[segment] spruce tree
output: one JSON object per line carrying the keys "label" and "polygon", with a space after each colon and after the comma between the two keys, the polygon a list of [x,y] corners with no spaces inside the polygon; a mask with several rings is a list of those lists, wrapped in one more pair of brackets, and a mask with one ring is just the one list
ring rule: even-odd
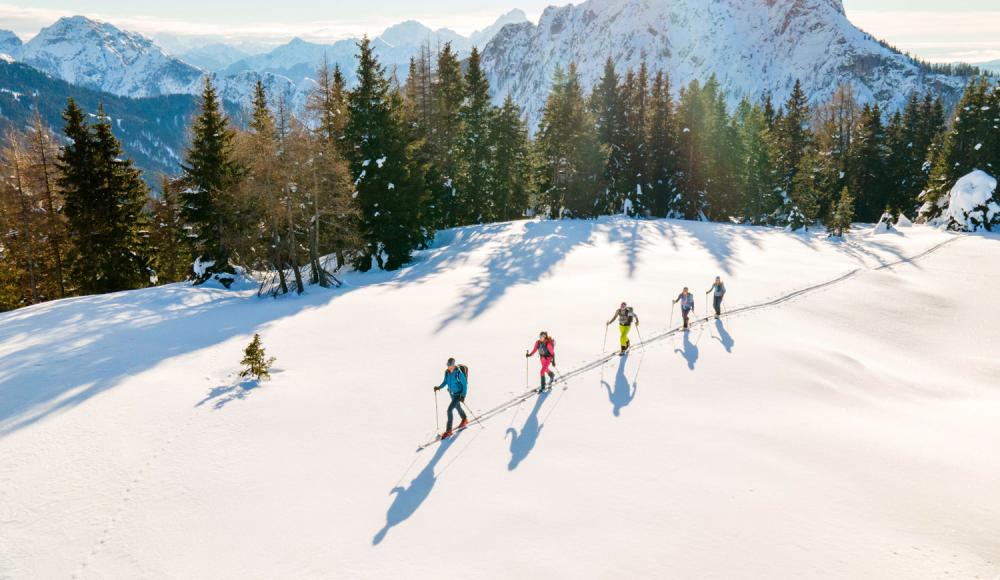
{"label": "spruce tree", "polygon": [[710,171],[708,149],[711,145],[709,132],[706,121],[708,113],[702,88],[698,80],[694,79],[681,91],[677,117],[678,137],[680,197],[675,207],[680,216],[687,220],[704,219],[707,206],[707,193],[710,180]]}
{"label": "spruce tree", "polygon": [[628,187],[626,176],[628,168],[626,136],[628,128],[626,119],[624,90],[613,60],[609,57],[605,63],[603,75],[593,90],[589,100],[589,105],[594,121],[598,137],[606,152],[605,164],[603,177],[607,189],[599,203],[599,213],[612,213],[621,209]]}
{"label": "spruce tree", "polygon": [[64,114],[66,136],[70,142],[64,149],[60,159],[62,174],[59,184],[64,193],[70,233],[76,256],[71,273],[75,287],[83,294],[104,293],[147,286],[155,276],[149,256],[148,241],[148,224],[143,210],[148,192],[139,172],[128,159],[124,159],[120,144],[112,133],[111,124],[102,107],[98,110],[96,126],[90,128],[83,113],[71,99]]}
{"label": "spruce tree", "polygon": [[360,212],[360,223],[363,246],[355,262],[356,269],[367,271],[375,264],[382,269],[395,270],[411,260],[411,252],[433,236],[433,224],[424,223],[422,213],[429,199],[423,169],[412,157],[413,152],[409,146],[401,96],[392,91],[383,69],[375,57],[370,40],[366,37],[359,42],[357,85],[348,97],[348,120],[345,130],[345,139],[353,145],[347,156]]}
{"label": "spruce tree", "polygon": [[571,63],[567,72],[557,66],[554,76],[552,89],[545,105],[538,133],[537,145],[541,159],[541,174],[539,178],[542,192],[542,202],[552,217],[591,218],[601,213],[601,196],[606,187],[602,167],[606,153],[602,149],[593,119],[586,105],[578,77],[575,64]]}
{"label": "spruce tree", "polygon": [[780,188],[777,177],[777,170],[772,160],[769,139],[768,121],[764,110],[761,106],[753,105],[744,98],[736,110],[735,124],[742,147],[742,162],[739,168],[739,181],[743,200],[742,219],[750,224],[759,225],[773,223],[775,213],[779,210],[782,200],[779,194]]}
{"label": "spruce tree", "polygon": [[268,357],[264,348],[259,334],[255,333],[254,337],[244,350],[244,355],[241,361],[242,369],[239,376],[245,378],[253,377],[258,381],[270,379],[269,369],[276,360],[274,357]]}
{"label": "spruce tree", "polygon": [[650,187],[648,194],[650,211],[656,217],[677,217],[676,204],[678,193],[678,176],[677,135],[674,105],[671,93],[669,77],[661,71],[657,73],[653,82],[651,94],[650,117],[648,140],[648,163],[646,171],[649,179]]}
{"label": "spruce tree", "polygon": [[494,200],[492,204],[497,210],[497,220],[511,220],[523,216],[529,205],[529,195],[532,190],[532,165],[531,148],[526,122],[522,119],[521,110],[508,94],[502,107],[492,116],[490,132],[492,142],[495,149],[493,161],[489,167],[489,188]]}
{"label": "spruce tree", "polygon": [[797,174],[803,166],[802,160],[809,152],[812,146],[810,135],[810,117],[811,113],[807,97],[801,87],[801,82],[796,80],[793,90],[785,104],[782,114],[775,121],[775,138],[776,152],[775,161],[778,165],[782,186],[790,198],[795,196],[794,187],[795,179]]}
{"label": "spruce tree", "polygon": [[460,154],[463,160],[463,172],[460,176],[459,189],[462,193],[466,223],[480,223],[497,221],[502,210],[502,201],[492,189],[490,177],[490,166],[493,161],[493,137],[490,132],[491,126],[491,119],[494,113],[489,96],[489,84],[481,67],[479,51],[474,47],[467,62],[464,85],[465,91],[465,98],[460,110],[461,130]]}
{"label": "spruce tree", "polygon": [[234,230],[238,221],[233,197],[241,172],[233,157],[232,144],[234,135],[210,78],[206,75],[201,100],[201,109],[192,126],[192,142],[182,165],[185,184],[182,193],[184,216],[192,231],[192,257],[210,264],[195,276],[195,283],[200,284],[217,275],[221,283],[227,286],[233,282],[235,272],[230,244],[231,238],[237,235]]}
{"label": "spruce tree", "polygon": [[465,161],[462,156],[461,140],[463,132],[461,110],[465,95],[464,81],[459,60],[450,43],[445,43],[437,56],[436,78],[431,89],[431,97],[433,105],[431,124],[427,138],[430,151],[430,162],[435,169],[437,181],[431,184],[438,221],[435,225],[439,228],[446,228],[469,223],[471,216],[470,202],[465,196],[466,192],[459,192],[459,184],[464,171]]}
{"label": "spruce tree", "polygon": [[854,200],[848,188],[844,187],[841,191],[839,198],[828,222],[828,232],[832,235],[838,237],[842,237],[851,227],[854,211]]}
{"label": "spruce tree", "polygon": [[921,210],[921,216],[926,219],[936,218],[942,210],[942,204],[937,202],[947,195],[958,179],[976,169],[995,175],[997,172],[995,168],[1000,159],[995,159],[991,146],[996,134],[996,119],[1000,105],[1000,98],[992,99],[990,91],[991,79],[984,77],[970,80],[956,110],[950,129],[944,139],[941,149],[935,156],[926,192],[922,199],[926,203]]}
{"label": "spruce tree", "polygon": [[864,222],[877,222],[890,202],[890,186],[887,177],[885,142],[885,133],[881,117],[881,111],[877,103],[873,105],[867,105],[863,107],[852,154],[853,176],[851,188],[856,198],[856,215],[858,220]]}
{"label": "spruce tree", "polygon": [[179,282],[188,278],[191,269],[190,253],[183,215],[180,191],[183,187],[179,181],[163,178],[159,197],[150,196],[149,202],[150,224],[150,249],[156,264],[157,282],[161,284]]}
{"label": "spruce tree", "polygon": [[[649,187],[649,182],[646,173],[648,163],[647,140],[649,113],[649,86],[647,64],[642,63],[638,72],[628,71],[621,95],[624,106],[625,128],[623,139],[625,168],[619,184],[622,196],[629,201],[629,215],[646,215],[649,211],[649,203],[645,194]],[[622,207],[616,207],[614,211],[621,211]]]}

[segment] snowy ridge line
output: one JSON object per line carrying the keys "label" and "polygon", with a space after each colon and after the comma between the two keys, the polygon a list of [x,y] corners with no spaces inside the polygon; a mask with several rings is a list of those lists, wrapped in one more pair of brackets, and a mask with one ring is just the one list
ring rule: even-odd
{"label": "snowy ridge line", "polygon": [[[720,318],[724,318],[776,306],[804,295],[836,285],[852,278],[864,271],[878,271],[919,260],[962,237],[955,236],[915,255],[872,268],[857,268],[833,279],[800,289],[774,299],[729,310],[724,310]],[[480,424],[526,401],[539,394],[538,388],[533,388],[499,405],[481,413],[470,424]],[[583,366],[560,375],[556,382],[563,385],[564,389],[568,389],[567,380],[602,366],[619,355],[616,350]],[[678,327],[654,336],[647,340],[639,342],[635,347],[640,347],[657,342],[678,334],[685,329]],[[689,328],[704,325],[715,317],[705,316],[690,322]]]}

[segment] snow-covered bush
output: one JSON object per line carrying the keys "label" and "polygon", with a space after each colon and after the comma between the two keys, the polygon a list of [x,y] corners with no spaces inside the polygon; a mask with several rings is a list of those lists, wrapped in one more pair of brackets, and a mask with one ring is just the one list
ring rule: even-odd
{"label": "snow-covered bush", "polygon": [[913,226],[912,221],[907,218],[904,213],[900,213],[895,224],[895,228],[908,228]]}
{"label": "snow-covered bush", "polygon": [[894,218],[891,212],[885,212],[871,232],[873,234],[883,234],[892,232],[896,229],[893,224]]}
{"label": "snow-covered bush", "polygon": [[977,169],[959,179],[947,196],[942,196],[935,207],[928,202],[921,210],[922,215],[938,215],[927,222],[933,225],[942,225],[957,231],[993,230],[1000,227],[1000,201],[996,196],[997,180],[983,171]]}

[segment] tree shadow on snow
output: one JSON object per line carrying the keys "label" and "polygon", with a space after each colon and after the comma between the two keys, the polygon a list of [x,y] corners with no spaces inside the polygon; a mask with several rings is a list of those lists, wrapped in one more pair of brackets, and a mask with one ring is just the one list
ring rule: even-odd
{"label": "tree shadow on snow", "polygon": [[507,468],[512,472],[532,451],[536,443],[542,427],[538,417],[539,411],[551,392],[547,391],[538,395],[533,408],[519,432],[512,427],[508,428],[506,434],[511,436],[510,450],[511,458]]}
{"label": "tree shadow on snow", "polygon": [[383,528],[378,531],[372,541],[372,545],[378,545],[384,540],[389,530],[411,517],[428,497],[437,481],[435,469],[448,450],[454,443],[458,436],[446,440],[436,445],[434,455],[407,487],[395,486],[389,494],[395,496],[386,514],[386,522]]}
{"label": "tree shadow on snow", "polygon": [[575,228],[564,221],[554,220],[550,221],[532,221],[524,223],[524,233],[513,243],[499,245],[486,261],[486,271],[473,278],[464,289],[455,309],[440,323],[437,330],[441,331],[456,321],[475,319],[486,311],[508,291],[518,285],[535,282],[543,278],[571,252],[576,246],[589,243],[592,228],[578,227],[579,222],[574,222]]}
{"label": "tree shadow on snow", "polygon": [[727,352],[731,354],[735,341],[725,327],[721,319],[715,319],[715,330],[719,335],[713,334],[712,338],[719,341]]}
{"label": "tree shadow on snow", "polygon": [[615,417],[620,416],[621,409],[630,404],[635,398],[637,391],[637,387],[638,367],[631,383],[626,375],[626,362],[630,356],[626,355],[619,358],[619,366],[616,372],[614,390],[610,384],[602,380],[602,386],[607,390],[610,403],[612,404],[612,412]]}
{"label": "tree shadow on snow", "polygon": [[207,404],[211,404],[213,410],[220,410],[229,403],[236,400],[244,400],[249,397],[252,392],[261,386],[256,379],[245,379],[234,384],[222,385],[212,388],[209,392],[206,397],[194,405],[195,408],[200,407]]}

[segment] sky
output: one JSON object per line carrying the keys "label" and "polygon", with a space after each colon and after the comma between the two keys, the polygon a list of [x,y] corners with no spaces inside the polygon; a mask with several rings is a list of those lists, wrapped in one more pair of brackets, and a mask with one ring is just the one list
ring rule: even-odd
{"label": "sky", "polygon": [[[534,21],[549,4],[564,4],[561,0],[359,0],[173,0],[167,2],[137,2],[133,0],[35,0],[19,3],[4,3],[0,0],[0,28],[12,29],[26,40],[62,15],[81,14],[111,22],[120,27],[137,31],[167,42],[166,35],[176,44],[208,38],[227,42],[248,41],[250,46],[276,45],[298,35],[314,41],[331,40],[364,33],[376,35],[390,25],[409,19],[418,20],[433,28],[447,27],[465,34],[489,25],[501,14],[519,7]],[[963,61],[976,62],[1000,59],[1000,0],[843,0],[848,17],[866,31],[924,59],[937,62]]]}

